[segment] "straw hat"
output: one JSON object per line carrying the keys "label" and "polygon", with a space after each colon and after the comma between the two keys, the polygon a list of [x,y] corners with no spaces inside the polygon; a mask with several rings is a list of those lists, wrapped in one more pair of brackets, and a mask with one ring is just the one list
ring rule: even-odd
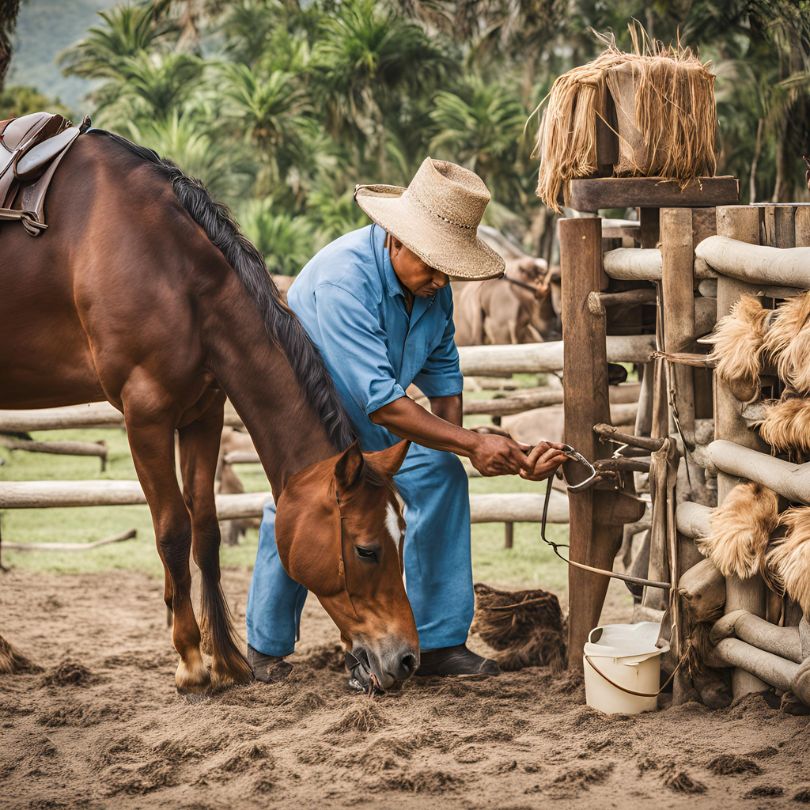
{"label": "straw hat", "polygon": [[504,259],[477,237],[477,229],[491,196],[481,178],[471,171],[452,163],[428,158],[423,162],[407,189],[389,185],[357,185],[354,196],[361,209],[374,221],[432,267],[456,278],[471,279],[486,279],[502,275],[505,268]]}

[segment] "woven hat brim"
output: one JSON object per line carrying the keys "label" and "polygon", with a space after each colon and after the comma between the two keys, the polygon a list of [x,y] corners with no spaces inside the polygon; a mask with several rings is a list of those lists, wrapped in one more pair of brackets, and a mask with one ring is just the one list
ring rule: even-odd
{"label": "woven hat brim", "polygon": [[429,265],[453,278],[479,280],[497,277],[503,274],[505,266],[504,259],[476,236],[463,233],[461,229],[444,221],[439,217],[422,208],[418,203],[402,198],[405,189],[398,186],[376,185],[357,188],[355,199],[362,210],[377,224],[397,239]]}

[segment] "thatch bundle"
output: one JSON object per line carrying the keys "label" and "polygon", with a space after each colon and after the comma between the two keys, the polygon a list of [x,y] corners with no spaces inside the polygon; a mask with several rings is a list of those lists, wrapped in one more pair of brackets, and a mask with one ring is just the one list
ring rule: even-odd
{"label": "thatch bundle", "polygon": [[774,545],[768,554],[766,562],[769,571],[790,598],[798,603],[806,617],[810,617],[810,507],[788,509],[780,518],[780,524],[786,528],[785,538]]}
{"label": "thatch bundle", "polygon": [[[700,176],[713,175],[716,169],[716,113],[714,95],[714,77],[703,63],[688,49],[678,45],[666,46],[647,37],[641,29],[631,27],[633,53],[619,52],[612,37],[605,39],[606,49],[598,58],[557,78],[550,92],[538,135],[535,153],[541,161],[537,192],[545,204],[559,212],[559,192],[570,179],[595,176],[606,159],[598,154],[597,122],[602,122],[618,137],[618,158],[610,157],[614,176],[655,176],[679,181],[683,185]],[[615,104],[615,127],[609,107],[610,103]]]}
{"label": "thatch bundle", "polygon": [[788,397],[766,406],[765,417],[758,427],[763,440],[779,452],[786,452],[797,451],[805,455],[810,453],[810,399],[798,397]]}
{"label": "thatch bundle", "polygon": [[750,402],[758,396],[760,388],[761,361],[763,344],[766,338],[766,325],[770,310],[763,308],[759,298],[752,295],[743,295],[732,307],[729,314],[719,320],[714,332],[709,339],[715,347],[709,358],[715,365],[715,371],[718,378],[728,385],[735,397],[742,402]]}
{"label": "thatch bundle", "polygon": [[501,654],[495,657],[501,668],[507,671],[513,671],[529,666],[547,666],[556,671],[562,670],[566,663],[565,624],[557,597],[553,594],[542,590],[531,590],[512,592],[498,590],[478,582],[475,586],[476,600],[475,618],[471,630],[479,635],[484,642]]}
{"label": "thatch bundle", "polygon": [[751,482],[736,486],[711,516],[709,536],[698,541],[699,550],[709,558],[724,576],[736,575],[744,580],[764,571],[764,562],[771,534],[779,523],[778,496],[773,491],[759,484]]}

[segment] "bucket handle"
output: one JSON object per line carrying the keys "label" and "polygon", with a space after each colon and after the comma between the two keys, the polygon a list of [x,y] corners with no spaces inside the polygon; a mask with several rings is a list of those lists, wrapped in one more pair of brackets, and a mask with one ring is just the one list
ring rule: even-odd
{"label": "bucket handle", "polygon": [[613,681],[595,665],[591,657],[584,653],[584,658],[596,673],[611,685],[616,688],[628,694],[635,696],[652,698],[660,695],[672,681],[686,659],[688,653],[684,653],[675,668],[657,692],[651,693],[644,693],[628,689]]}

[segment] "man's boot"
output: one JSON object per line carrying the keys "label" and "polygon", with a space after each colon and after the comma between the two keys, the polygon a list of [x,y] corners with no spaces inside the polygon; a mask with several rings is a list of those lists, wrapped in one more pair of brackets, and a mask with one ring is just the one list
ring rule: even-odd
{"label": "man's boot", "polygon": [[466,644],[421,652],[421,664],[415,675],[422,676],[490,677],[500,675],[500,668],[496,662],[478,655],[467,648]]}
{"label": "man's boot", "polygon": [[273,683],[278,682],[286,678],[292,670],[292,665],[285,661],[283,657],[265,655],[248,645],[247,652],[247,658],[255,679],[267,683]]}

